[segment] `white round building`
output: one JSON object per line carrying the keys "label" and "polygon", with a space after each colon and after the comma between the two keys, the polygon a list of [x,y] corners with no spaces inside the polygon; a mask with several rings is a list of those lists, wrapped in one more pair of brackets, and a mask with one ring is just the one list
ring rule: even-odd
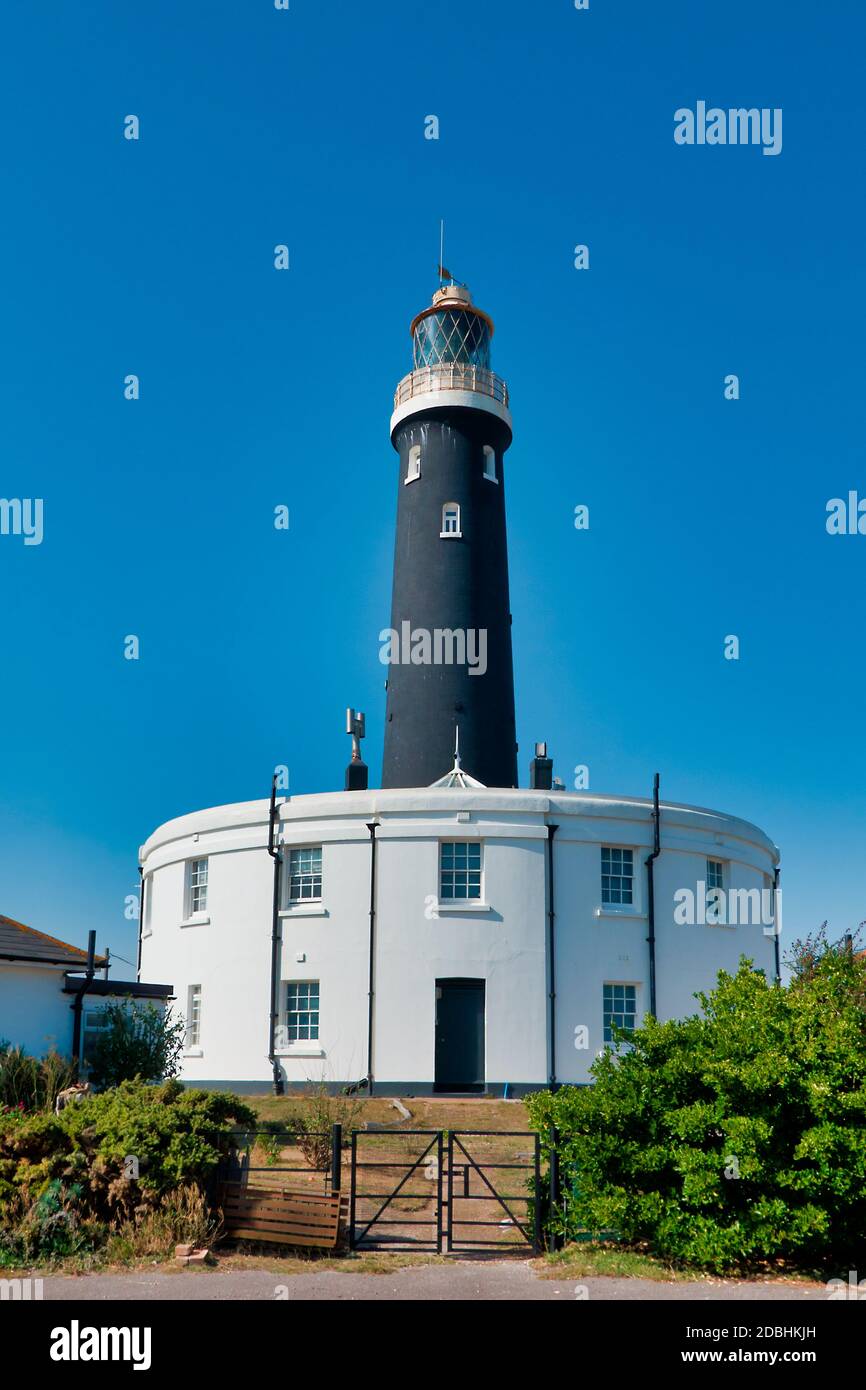
{"label": "white round building", "polygon": [[694,1011],[696,991],[713,987],[718,969],[735,970],[741,954],[778,978],[777,848],[758,828],[735,817],[657,800],[629,799],[559,789],[544,745],[537,745],[527,790],[518,789],[504,498],[504,455],[512,439],[508,389],[488,366],[493,323],[452,283],[412,323],[414,368],[398,387],[390,430],[399,461],[392,627],[383,633],[389,668],[382,790],[369,789],[357,739],[364,722],[350,712],[355,751],[343,791],[229,805],[188,814],[155,830],[141,850],[140,980],[171,980],[187,1025],[183,1080],[244,1090],[299,1088],[315,1083],[397,1094],[467,1091],[512,1095],[550,1085],[587,1082],[594,1056],[647,1013],[664,1020]]}
{"label": "white round building", "polygon": [[[172,820],[154,833],[142,849],[145,903],[141,948],[141,978],[171,980],[189,1025],[182,1078],[192,1083],[265,1091],[277,1076],[291,1088],[323,1080],[336,1087],[364,1080],[381,1093],[403,1094],[466,1090],[512,1095],[557,1082],[585,1082],[594,1057],[611,1038],[611,1024],[626,1026],[650,1010],[662,1020],[695,1011],[694,991],[712,986],[719,968],[734,970],[743,952],[770,976],[776,972],[774,927],[762,919],[777,860],[775,847],[760,830],[736,818],[686,806],[660,804],[662,851],[654,863],[654,941],[650,942],[649,858],[653,848],[653,802],[585,794],[455,787],[334,793],[288,799],[277,807],[279,861],[268,856],[269,804],[259,801],[210,809]],[[729,911],[707,909],[698,885],[720,882]],[[272,973],[273,862],[279,879],[277,969]],[[725,926],[712,917],[741,919]],[[272,1007],[277,1016],[270,1046]]]}

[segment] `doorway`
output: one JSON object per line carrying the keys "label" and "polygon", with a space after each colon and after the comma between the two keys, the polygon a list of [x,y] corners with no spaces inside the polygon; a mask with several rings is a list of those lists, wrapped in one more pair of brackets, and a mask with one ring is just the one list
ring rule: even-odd
{"label": "doorway", "polygon": [[481,1092],[485,1087],[485,983],[483,979],[451,978],[436,980],[435,1071],[434,1089],[438,1091]]}

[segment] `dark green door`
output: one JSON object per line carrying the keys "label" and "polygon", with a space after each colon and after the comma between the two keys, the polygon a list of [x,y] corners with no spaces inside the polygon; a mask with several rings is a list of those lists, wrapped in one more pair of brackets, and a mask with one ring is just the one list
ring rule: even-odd
{"label": "dark green door", "polygon": [[485,1085],[485,980],[456,978],[436,980],[435,1089],[451,1091],[483,1090]]}

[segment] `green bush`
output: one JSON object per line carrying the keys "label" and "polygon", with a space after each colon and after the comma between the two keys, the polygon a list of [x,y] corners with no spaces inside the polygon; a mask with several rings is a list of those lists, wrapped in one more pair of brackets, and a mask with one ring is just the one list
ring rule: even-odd
{"label": "green bush", "polygon": [[128,999],[108,1001],[101,1010],[101,1026],[97,1039],[88,1056],[88,1076],[95,1087],[102,1089],[138,1077],[147,1082],[157,1082],[177,1076],[180,1070],[185,1031],[182,1019],[175,1019],[170,1008],[164,1011],[149,1002],[144,1004]]}
{"label": "green bush", "polygon": [[595,1086],[534,1094],[527,1101],[532,1123],[546,1135],[551,1124],[560,1132],[563,1202],[550,1227],[571,1240],[584,1231],[613,1230],[628,1242],[645,1242],[656,1255],[717,1271],[781,1260],[805,1267],[847,1267],[862,1256],[866,1222],[866,964],[851,953],[830,948],[806,970],[797,970],[789,987],[771,985],[743,959],[735,976],[721,972],[714,992],[698,995],[702,1014],[661,1024],[651,1019],[594,1062]]}
{"label": "green bush", "polygon": [[60,1114],[0,1115],[0,1249],[30,1258],[38,1254],[65,1254],[103,1244],[109,1232],[146,1219],[161,1208],[176,1188],[194,1186],[202,1192],[228,1148],[235,1126],[252,1127],[256,1114],[233,1095],[186,1090],[175,1080],[151,1087],[138,1079],[66,1107]]}

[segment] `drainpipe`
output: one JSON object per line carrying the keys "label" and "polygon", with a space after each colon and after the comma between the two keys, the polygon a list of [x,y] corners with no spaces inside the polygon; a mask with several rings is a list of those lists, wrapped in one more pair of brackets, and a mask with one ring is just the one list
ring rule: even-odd
{"label": "drainpipe", "polygon": [[142,938],[145,907],[145,880],[143,871],[143,867],[140,863],[138,869],[140,879],[139,892],[139,912],[138,945],[136,975],[136,980],[140,982],[141,970],[142,946]]}
{"label": "drainpipe", "polygon": [[554,1093],[558,1088],[556,1073],[556,1025],[555,928],[554,868],[553,845],[554,837],[558,827],[555,823],[547,825],[548,913],[549,1002],[550,1058],[549,1089]]}
{"label": "drainpipe", "polygon": [[779,890],[780,868],[777,864],[774,869],[774,879],[773,884],[774,892],[773,905],[774,947],[775,979],[777,984],[781,984],[780,955],[780,936],[779,903],[778,894]]}
{"label": "drainpipe", "polygon": [[656,949],[654,883],[654,863],[660,852],[659,773],[654,775],[652,820],[653,824],[653,850],[645,861],[647,872],[648,940],[649,948],[649,985],[650,1005],[649,1012],[655,1019],[656,1015]]}
{"label": "drainpipe", "polygon": [[278,1017],[278,1007],[276,995],[281,941],[279,912],[281,857],[279,850],[275,846],[276,802],[277,774],[273,773],[269,815],[268,852],[273,861],[273,890],[269,1014],[269,1032],[268,1057],[272,1070],[274,1095],[279,1096],[284,1095],[284,1084],[280,1067],[275,1055],[275,1042]]}
{"label": "drainpipe", "polygon": [[373,1069],[374,1002],[375,921],[376,917],[376,874],[377,860],[376,821],[366,824],[370,835],[371,856],[370,867],[369,947],[368,998],[368,1044],[367,1049],[368,1065],[367,1076],[368,1094],[372,1097],[374,1088]]}
{"label": "drainpipe", "polygon": [[90,930],[88,934],[88,947],[85,977],[78,990],[71,1006],[73,1011],[73,1029],[72,1052],[73,1057],[80,1070],[82,1045],[82,1008],[83,1000],[95,976],[95,950],[96,934],[95,930]]}

